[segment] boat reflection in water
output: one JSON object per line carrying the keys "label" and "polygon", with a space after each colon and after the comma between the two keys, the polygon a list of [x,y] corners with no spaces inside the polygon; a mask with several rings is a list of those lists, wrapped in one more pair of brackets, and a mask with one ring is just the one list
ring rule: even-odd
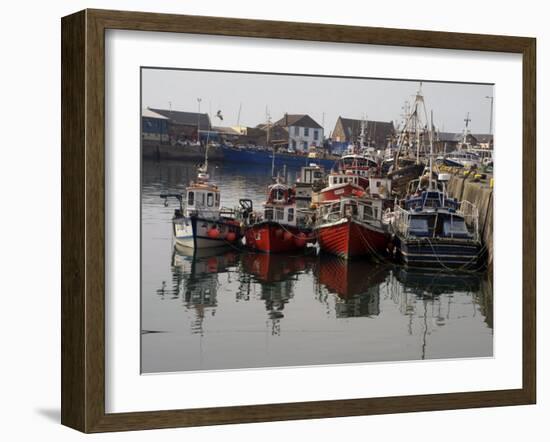
{"label": "boat reflection in water", "polygon": [[[238,264],[239,256],[238,252],[224,248],[193,249],[175,245],[172,256],[172,298],[181,298],[186,308],[196,312],[195,320],[191,328],[194,333],[203,333],[203,321],[206,314],[216,315],[218,282],[219,274],[228,272],[230,268]],[[165,296],[165,289],[157,291],[161,296]]]}
{"label": "boat reflection in water", "polygon": [[269,254],[223,249],[192,250],[188,248],[175,248],[171,257],[171,287],[164,283],[157,291],[155,307],[168,321],[144,325],[147,330],[164,330],[160,333],[146,333],[142,337],[147,354],[155,355],[145,361],[145,372],[286,366],[488,356],[492,356],[492,308],[491,289],[487,281],[475,273],[455,274],[409,270],[391,265],[364,260],[345,260],[332,255],[298,254]]}
{"label": "boat reflection in water", "polygon": [[316,257],[305,254],[292,255],[286,254],[248,253],[241,254],[241,283],[238,296],[245,299],[249,300],[254,284],[259,283],[260,287],[259,299],[265,303],[265,308],[271,321],[271,334],[280,334],[280,321],[284,316],[285,305],[294,297],[295,284],[299,275],[310,271]]}
{"label": "boat reflection in water", "polygon": [[385,283],[390,276],[391,266],[372,262],[367,259],[357,260],[346,260],[335,256],[322,254],[319,258],[315,271],[315,275],[319,286],[319,299],[323,302],[328,302],[328,297],[336,295],[335,310],[336,318],[379,316],[380,312],[380,286]]}
{"label": "boat reflection in water", "polygon": [[[395,277],[390,288],[391,297],[399,307],[401,313],[409,318],[409,335],[420,335],[421,353],[421,359],[431,358],[428,350],[431,346],[429,340],[431,335],[436,334],[439,329],[448,325],[454,325],[457,319],[462,319],[464,323],[476,318],[480,313],[491,335],[493,326],[492,313],[493,309],[492,300],[492,282],[488,277],[477,272],[457,272],[431,271],[419,269],[398,267],[395,271]],[[420,318],[420,331],[414,323]]]}

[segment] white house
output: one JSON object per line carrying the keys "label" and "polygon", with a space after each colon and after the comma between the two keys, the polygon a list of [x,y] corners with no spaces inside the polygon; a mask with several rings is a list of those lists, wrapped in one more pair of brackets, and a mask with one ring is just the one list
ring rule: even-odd
{"label": "white house", "polygon": [[314,120],[309,115],[303,114],[285,114],[284,117],[274,123],[274,125],[284,127],[288,133],[288,146],[298,151],[307,151],[310,146],[322,146],[324,138],[323,128]]}

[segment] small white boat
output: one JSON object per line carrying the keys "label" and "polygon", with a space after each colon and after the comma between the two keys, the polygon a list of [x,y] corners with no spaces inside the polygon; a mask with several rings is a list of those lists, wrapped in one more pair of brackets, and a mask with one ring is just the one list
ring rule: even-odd
{"label": "small white boat", "polygon": [[236,213],[234,209],[224,208],[220,206],[220,192],[219,187],[209,181],[208,163],[206,158],[205,165],[198,168],[197,179],[188,185],[184,194],[165,194],[159,195],[166,200],[171,197],[178,199],[179,203],[179,208],[175,210],[172,220],[173,226],[173,234],[177,246],[199,249],[227,246],[238,242],[242,236],[241,232],[240,223],[236,218]]}

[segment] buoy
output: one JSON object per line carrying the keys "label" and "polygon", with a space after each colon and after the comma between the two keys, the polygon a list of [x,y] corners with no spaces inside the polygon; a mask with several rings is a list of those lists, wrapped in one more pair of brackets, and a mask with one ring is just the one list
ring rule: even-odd
{"label": "buoy", "polygon": [[291,232],[287,231],[285,231],[284,235],[284,239],[285,241],[289,241],[293,236]]}
{"label": "buoy", "polygon": [[306,237],[305,233],[302,232],[298,234],[298,236],[294,239],[296,247],[304,247],[306,243]]}
{"label": "buoy", "polygon": [[230,231],[229,231],[226,236],[226,240],[230,242],[233,242],[236,238],[236,234],[234,232]]}
{"label": "buoy", "polygon": [[213,227],[209,229],[207,233],[209,237],[209,238],[216,239],[220,236],[220,230],[215,227]]}
{"label": "buoy", "polygon": [[217,257],[210,257],[207,262],[207,269],[208,273],[213,273],[217,272],[218,268],[218,262]]}

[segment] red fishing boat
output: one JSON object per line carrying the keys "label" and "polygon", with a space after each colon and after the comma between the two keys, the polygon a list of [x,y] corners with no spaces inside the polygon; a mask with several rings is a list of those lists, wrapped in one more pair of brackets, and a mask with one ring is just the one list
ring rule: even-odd
{"label": "red fishing boat", "polygon": [[297,210],[295,191],[277,178],[276,183],[268,187],[268,196],[264,206],[264,214],[249,217],[245,226],[245,245],[252,249],[268,253],[292,252],[304,249],[308,241],[312,241],[312,229],[307,227],[308,221],[305,215]]}
{"label": "red fishing boat", "polygon": [[390,237],[385,226],[382,221],[384,206],[384,200],[380,198],[366,197],[359,198],[355,197],[344,197],[339,200],[323,204],[320,208],[320,216],[316,228],[316,234],[321,250],[341,257],[345,259],[369,255],[377,256],[385,253],[389,242]]}
{"label": "red fishing boat", "polygon": [[328,185],[319,192],[317,196],[317,202],[320,203],[337,200],[342,197],[353,196],[359,197],[364,195],[369,186],[369,178],[377,174],[379,170],[378,165],[374,159],[365,155],[353,154],[343,156],[338,162],[336,167],[328,176]]}

